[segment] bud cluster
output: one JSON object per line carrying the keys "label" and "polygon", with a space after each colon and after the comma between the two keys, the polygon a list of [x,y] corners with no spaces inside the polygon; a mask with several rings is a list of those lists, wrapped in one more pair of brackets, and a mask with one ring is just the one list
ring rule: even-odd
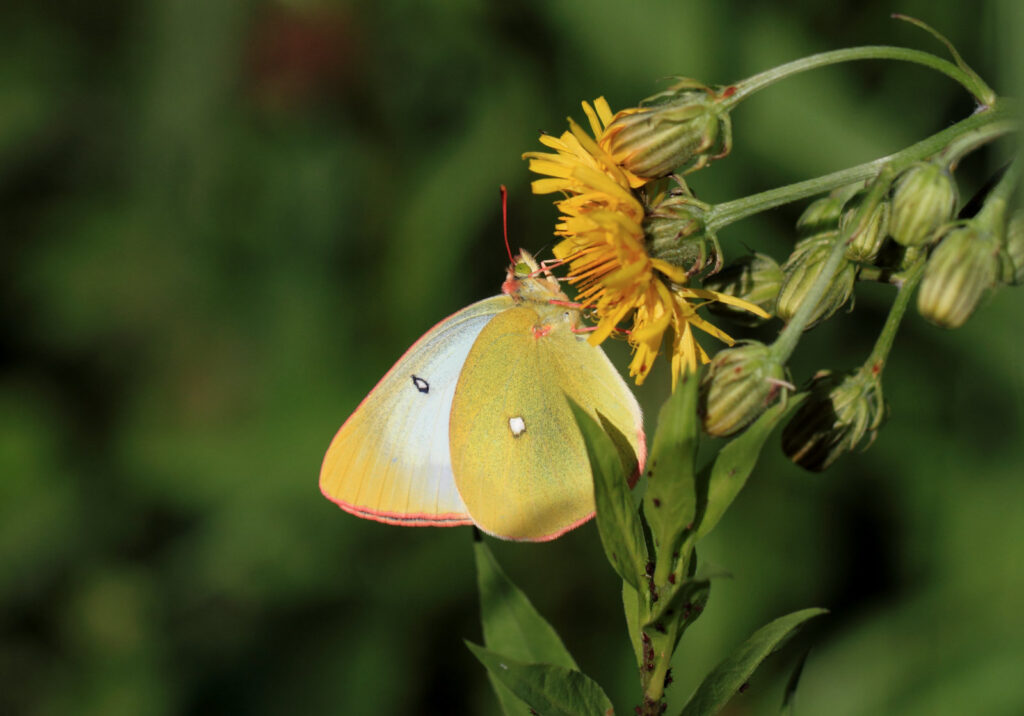
{"label": "bud cluster", "polygon": [[895,241],[904,246],[918,246],[932,244],[938,237],[938,230],[954,216],[958,195],[956,184],[947,168],[931,162],[917,162],[902,173],[894,183],[891,196],[892,206],[889,228],[889,233]]}
{"label": "bud cluster", "polygon": [[[705,280],[704,284],[706,288],[735,296],[754,304],[770,314],[774,310],[777,298],[784,279],[784,272],[777,262],[768,255],[760,253],[752,253],[737,260],[721,271]],[[747,311],[739,309],[722,302],[713,302],[709,307],[712,312],[748,325],[756,325],[767,320]]]}
{"label": "bud cluster", "polygon": [[615,160],[637,176],[650,179],[664,177],[684,166],[686,172],[698,170],[718,158],[726,156],[731,148],[731,125],[728,112],[719,102],[720,97],[713,89],[690,80],[683,80],[672,89],[644,100],[639,107],[619,113],[607,128],[602,142]]}
{"label": "bud cluster", "polygon": [[653,258],[661,259],[682,268],[691,276],[713,267],[713,271],[718,271],[722,263],[720,247],[715,235],[706,228],[705,214],[707,206],[693,197],[685,188],[681,186],[671,192],[658,195],[646,209],[643,224],[647,252]]}
{"label": "bud cluster", "polygon": [[880,378],[872,369],[862,369],[846,376],[826,371],[820,372],[813,377],[808,388],[809,394],[782,432],[782,449],[791,460],[809,470],[821,471],[827,468],[841,455],[852,450],[866,439],[866,447],[872,442],[885,417],[885,407]]}
{"label": "bud cluster", "polygon": [[918,311],[925,318],[936,325],[947,328],[958,328],[964,324],[989,290],[995,287],[1001,273],[1000,242],[995,235],[972,222],[950,228],[941,238],[928,260],[917,298]]}
{"label": "bud cluster", "polygon": [[[784,322],[791,320],[805,301],[828,258],[837,237],[837,232],[830,231],[800,240],[791,255],[783,265],[784,279],[777,298],[776,313]],[[829,318],[851,298],[856,277],[856,265],[844,259],[836,269],[826,290],[817,303],[804,327],[808,329]]]}
{"label": "bud cluster", "polygon": [[729,436],[740,431],[752,422],[774,402],[782,388],[786,386],[784,365],[773,354],[769,346],[756,342],[750,342],[719,351],[712,360],[701,384],[699,407],[704,429],[710,435],[717,437]]}

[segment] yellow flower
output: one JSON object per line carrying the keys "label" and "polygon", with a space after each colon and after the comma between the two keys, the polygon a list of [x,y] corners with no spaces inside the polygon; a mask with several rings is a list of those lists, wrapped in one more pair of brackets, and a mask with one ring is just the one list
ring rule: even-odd
{"label": "yellow flower", "polygon": [[588,118],[594,137],[589,136],[572,118],[568,118],[570,129],[557,138],[547,135],[540,136],[541,143],[555,150],[555,154],[544,152],[527,152],[522,157],[530,159],[529,167],[532,171],[550,177],[533,181],[532,188],[535,194],[544,194],[558,191],[578,193],[585,193],[597,175],[602,175],[627,190],[641,186],[649,180],[637,176],[617,163],[595,138],[601,139],[614,117],[605,99],[601,97],[594,101],[593,107],[587,102],[581,103]]}
{"label": "yellow flower", "polygon": [[[759,307],[719,292],[688,287],[686,270],[648,254],[644,229],[644,207],[632,190],[646,182],[617,164],[600,144],[570,119],[570,130],[557,139],[542,135],[541,142],[558,153],[530,152],[530,169],[547,177],[533,181],[534,193],[563,192],[564,198],[555,203],[562,214],[554,232],[563,239],[552,249],[556,258],[569,267],[568,281],[578,289],[577,301],[594,315],[598,324],[588,340],[599,345],[623,323],[633,320],[626,333],[634,353],[629,372],[639,385],[646,378],[667,334],[670,330],[673,386],[678,376],[709,360],[696,339],[694,329],[698,329],[732,345],[732,338],[696,314],[699,307],[714,300],[729,303],[768,317]],[[596,110],[583,103],[594,133],[599,139],[613,116],[602,97],[594,102]]]}

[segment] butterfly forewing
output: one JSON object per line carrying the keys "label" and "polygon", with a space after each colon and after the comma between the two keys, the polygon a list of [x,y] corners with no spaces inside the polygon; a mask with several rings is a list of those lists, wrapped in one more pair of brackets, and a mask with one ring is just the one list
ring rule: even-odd
{"label": "butterfly forewing", "polygon": [[454,483],[449,448],[449,416],[458,378],[469,351],[486,325],[498,314],[514,305],[508,296],[495,296],[467,307],[438,324],[413,345],[386,374],[336,434],[323,461],[320,478],[321,492],[341,507],[360,516],[396,524],[417,525],[467,524],[471,521]]}

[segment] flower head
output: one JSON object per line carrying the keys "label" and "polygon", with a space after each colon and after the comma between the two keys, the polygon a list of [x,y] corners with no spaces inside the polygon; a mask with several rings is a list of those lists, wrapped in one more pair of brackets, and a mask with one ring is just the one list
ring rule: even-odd
{"label": "flower head", "polygon": [[688,274],[683,268],[650,254],[644,224],[645,206],[632,190],[647,182],[617,163],[600,143],[613,115],[602,97],[591,106],[584,102],[594,136],[589,135],[570,119],[570,130],[559,137],[542,136],[540,141],[556,153],[527,152],[531,170],[546,176],[533,182],[534,193],[562,192],[563,198],[555,202],[562,214],[554,232],[562,239],[552,250],[556,258],[569,267],[568,281],[578,289],[577,301],[592,313],[597,324],[589,339],[595,346],[607,338],[624,322],[633,321],[626,331],[633,353],[629,374],[642,384],[670,331],[673,382],[683,371],[692,370],[709,358],[695,338],[696,328],[732,345],[732,338],[697,315],[698,307],[712,301],[724,301],[767,316],[760,308],[732,296],[687,286]]}

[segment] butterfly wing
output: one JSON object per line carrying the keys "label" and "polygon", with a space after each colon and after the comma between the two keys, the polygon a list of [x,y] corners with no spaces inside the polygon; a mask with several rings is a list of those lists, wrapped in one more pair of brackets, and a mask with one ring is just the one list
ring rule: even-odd
{"label": "butterfly wing", "polygon": [[467,357],[452,404],[450,433],[452,462],[457,488],[475,524],[489,533],[507,539],[538,541],[554,538],[588,520],[594,513],[592,478],[585,446],[565,396],[569,396],[595,416],[603,414],[622,454],[633,461],[637,475],[645,454],[641,412],[631,391],[600,348],[590,345],[585,337],[572,333],[576,312],[536,303],[526,303],[499,314],[485,327]]}
{"label": "butterfly wing", "polygon": [[471,305],[442,321],[417,341],[386,374],[337,432],[324,458],[319,478],[323,495],[355,515],[388,523],[408,525],[455,525],[472,523],[455,486],[449,452],[449,416],[458,378],[468,353],[482,330],[498,314],[514,305],[508,296],[496,296]]}

